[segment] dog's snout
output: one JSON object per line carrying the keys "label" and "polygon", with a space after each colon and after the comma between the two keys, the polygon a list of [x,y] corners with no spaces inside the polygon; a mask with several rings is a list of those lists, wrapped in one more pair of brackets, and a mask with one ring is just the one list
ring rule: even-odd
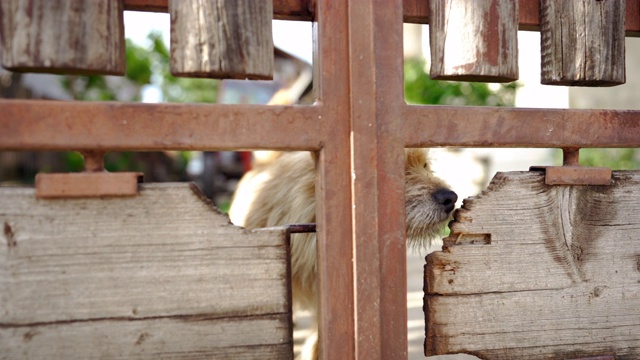
{"label": "dog's snout", "polygon": [[454,209],[456,201],[457,201],[458,197],[456,193],[448,189],[443,188],[436,191],[433,195],[434,200],[439,204],[443,206],[443,208],[446,213],[450,213]]}

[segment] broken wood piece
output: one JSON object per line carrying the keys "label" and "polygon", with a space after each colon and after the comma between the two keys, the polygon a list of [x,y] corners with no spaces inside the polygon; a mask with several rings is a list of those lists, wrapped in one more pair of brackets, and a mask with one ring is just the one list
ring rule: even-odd
{"label": "broken wood piece", "polygon": [[272,0],[200,0],[194,1],[172,0],[168,2],[171,19],[171,73],[176,76],[230,79],[250,79],[259,80],[272,79],[274,70],[274,49],[272,35],[272,21],[273,9]]}
{"label": "broken wood piece", "polygon": [[518,79],[518,53],[517,42],[518,20],[518,2],[510,0],[430,0],[430,28],[431,66],[430,73],[431,79],[444,80],[496,82],[510,82]]}
{"label": "broken wood piece", "polygon": [[66,0],[1,0],[0,5],[0,29],[1,61],[4,68],[14,71],[80,74],[94,74],[125,75],[125,45],[122,1]]}
{"label": "broken wood piece", "polygon": [[221,359],[244,358],[292,359],[293,354],[288,242],[285,228],[249,231],[232,225],[195,187],[184,184],[145,184],[137,197],[46,201],[35,198],[33,189],[0,187],[0,242],[0,325],[0,346],[2,357],[10,359],[82,359],[111,358],[144,359],[195,358]]}
{"label": "broken wood piece", "polygon": [[49,199],[66,198],[100,197],[115,196],[133,196],[138,194],[138,185],[142,180],[142,173],[134,172],[83,172],[79,173],[40,173],[36,175],[36,197]]}
{"label": "broken wood piece", "polygon": [[[476,197],[465,199],[462,208],[456,211],[449,236],[442,251],[428,255],[425,270],[426,355],[465,353],[487,360],[528,359],[562,359],[612,355],[617,359],[640,359],[640,216],[640,171],[614,171],[611,186],[549,186],[544,183],[544,174],[539,172],[520,172],[498,173],[484,192]],[[455,242],[459,235],[479,239],[489,238],[490,242]]]}
{"label": "broken wood piece", "polygon": [[541,0],[540,7],[541,58],[541,83],[549,85],[584,86],[613,86],[625,83],[625,0],[596,1],[588,0]]}

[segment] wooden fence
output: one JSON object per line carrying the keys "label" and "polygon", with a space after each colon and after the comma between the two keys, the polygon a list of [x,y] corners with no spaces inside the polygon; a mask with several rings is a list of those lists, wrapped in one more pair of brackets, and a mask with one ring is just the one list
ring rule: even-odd
{"label": "wooden fence", "polygon": [[[317,102],[310,106],[269,106],[71,102],[0,100],[0,150],[81,150],[91,164],[100,163],[104,151],[269,149],[318,151],[317,171],[320,338],[323,359],[401,359],[407,357],[406,252],[404,241],[404,185],[403,148],[443,146],[484,147],[551,147],[569,149],[585,147],[636,147],[640,145],[640,112],[627,111],[408,106],[403,99],[402,21],[438,24],[438,32],[432,32],[432,51],[444,51],[431,57],[435,72],[450,79],[509,81],[514,78],[514,39],[517,29],[543,31],[543,54],[553,55],[544,62],[543,82],[607,86],[624,82],[623,37],[640,35],[640,1],[569,1],[571,10],[552,1],[396,0],[273,0],[272,7],[266,6],[256,13],[272,12],[274,18],[314,22],[314,83]],[[0,3],[2,14],[2,61],[4,67],[32,71],[122,73],[122,10],[165,11],[187,15],[189,5],[214,3],[229,6],[253,2],[211,1],[123,0],[93,6],[91,1],[59,2],[67,7],[42,0],[11,0]],[[72,319],[26,320],[17,316],[17,301],[30,296],[22,286],[12,261],[2,267],[1,327],[5,333],[19,326],[54,325],[57,320],[82,327]],[[482,37],[453,45],[489,45],[484,51],[462,50],[465,57],[479,52],[487,56],[453,65],[445,59],[461,59],[450,54],[452,37],[438,37],[444,33],[452,34],[471,24]],[[428,330],[427,352],[463,351],[471,348],[453,342],[442,348],[450,339],[470,344],[477,339],[461,338],[444,330],[435,343]],[[25,238],[3,211],[5,256],[14,257]],[[86,45],[53,52],[54,59],[25,45],[35,38],[41,44],[61,38],[68,44],[78,40]],[[637,335],[602,347],[621,358],[638,358]],[[427,311],[429,323],[438,290],[433,287],[448,277],[428,268]],[[179,66],[176,57],[188,57],[200,67],[194,71],[185,60],[181,68],[195,77],[217,69],[190,53],[174,54],[174,65]],[[622,285],[625,296],[638,297],[637,274],[628,266],[623,270],[632,272]],[[555,14],[572,14],[577,32],[554,37],[563,20]],[[100,37],[78,39],[71,26],[85,30],[104,26]],[[46,17],[55,9],[68,20],[48,28]],[[632,335],[640,323],[637,311],[628,313],[630,324],[622,324]],[[118,187],[131,180],[100,173],[105,183]],[[38,332],[15,333],[2,339],[36,340]],[[73,189],[84,180],[68,176],[70,183],[58,182],[59,189]],[[174,24],[172,32],[188,40],[190,28]],[[473,349],[478,355],[510,357],[509,349],[494,353]],[[552,358],[559,353],[542,349],[529,358]],[[71,211],[84,213],[92,206],[70,203]],[[625,242],[631,254],[638,254],[638,240]],[[12,340],[2,340],[3,346],[25,354]],[[562,53],[580,45],[598,52],[587,52]],[[42,22],[14,23],[19,14]],[[137,319],[137,314],[114,316],[113,321]],[[447,19],[458,19],[458,29],[447,27]],[[264,78],[265,68],[258,66],[254,77]],[[243,76],[225,68],[220,72],[231,77]],[[249,77],[253,68],[248,63],[241,72]],[[454,225],[454,234],[468,232],[460,225]],[[150,338],[134,331],[134,341]],[[32,32],[14,31],[27,23]],[[452,297],[454,305],[465,307],[460,298]],[[473,234],[492,234],[491,230],[473,230]],[[197,26],[197,36],[206,33],[207,28]],[[90,51],[94,44],[110,51]],[[164,309],[151,317],[170,316]],[[585,63],[567,61],[584,56]],[[593,294],[610,293],[596,287]],[[128,355],[144,357],[144,350]],[[33,17],[39,8],[45,17]],[[447,254],[435,254],[435,262]],[[581,40],[600,40],[596,45]],[[100,63],[97,68],[82,65]],[[67,31],[67,37],[55,37]]]}

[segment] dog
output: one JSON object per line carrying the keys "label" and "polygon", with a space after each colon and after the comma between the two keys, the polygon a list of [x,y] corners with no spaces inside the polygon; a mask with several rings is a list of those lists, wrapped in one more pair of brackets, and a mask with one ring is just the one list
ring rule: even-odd
{"label": "dog", "polygon": [[[303,152],[271,153],[267,160],[257,162],[252,170],[246,173],[240,181],[233,198],[229,213],[231,221],[236,225],[251,229],[298,223],[315,223],[315,157],[313,153]],[[436,177],[432,172],[426,149],[405,149],[406,226],[406,234],[409,248],[422,248],[428,246],[433,238],[440,234],[450,219],[458,197],[444,181]],[[316,234],[293,234],[291,240],[291,251],[292,293],[294,303],[302,308],[310,310],[316,324],[317,314],[317,273]],[[301,359],[316,359],[317,353],[317,330],[306,341],[301,355]]]}

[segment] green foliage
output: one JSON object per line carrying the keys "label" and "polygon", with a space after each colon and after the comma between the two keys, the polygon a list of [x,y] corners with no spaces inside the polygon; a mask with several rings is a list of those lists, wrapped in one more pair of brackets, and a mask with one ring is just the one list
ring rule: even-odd
{"label": "green foliage", "polygon": [[505,85],[496,84],[461,82],[445,81],[438,81],[430,79],[429,74],[425,71],[426,65],[425,60],[411,59],[407,59],[404,64],[405,96],[406,102],[410,104],[430,104],[453,105],[457,106],[468,105],[509,106],[513,106],[515,95],[516,84],[512,83]]}
{"label": "green foliage", "polygon": [[202,102],[211,103],[216,101],[219,81],[211,79],[177,78],[171,75],[170,68],[170,53],[159,32],[153,32],[148,35],[149,47],[140,46],[127,39],[126,44],[126,62],[127,66],[124,78],[95,75],[91,76],[62,76],[61,81],[63,86],[75,100],[112,101],[116,100],[127,101],[140,101],[142,97],[142,90],[144,86],[151,85],[159,89],[163,102]]}
{"label": "green foliage", "polygon": [[153,66],[154,74],[153,83],[159,87],[163,97],[163,101],[168,102],[214,103],[217,99],[217,92],[219,84],[219,80],[199,78],[180,78],[172,76],[170,70],[170,53],[168,47],[164,42],[160,33],[152,32],[148,36],[151,45],[148,50],[153,61]]}

